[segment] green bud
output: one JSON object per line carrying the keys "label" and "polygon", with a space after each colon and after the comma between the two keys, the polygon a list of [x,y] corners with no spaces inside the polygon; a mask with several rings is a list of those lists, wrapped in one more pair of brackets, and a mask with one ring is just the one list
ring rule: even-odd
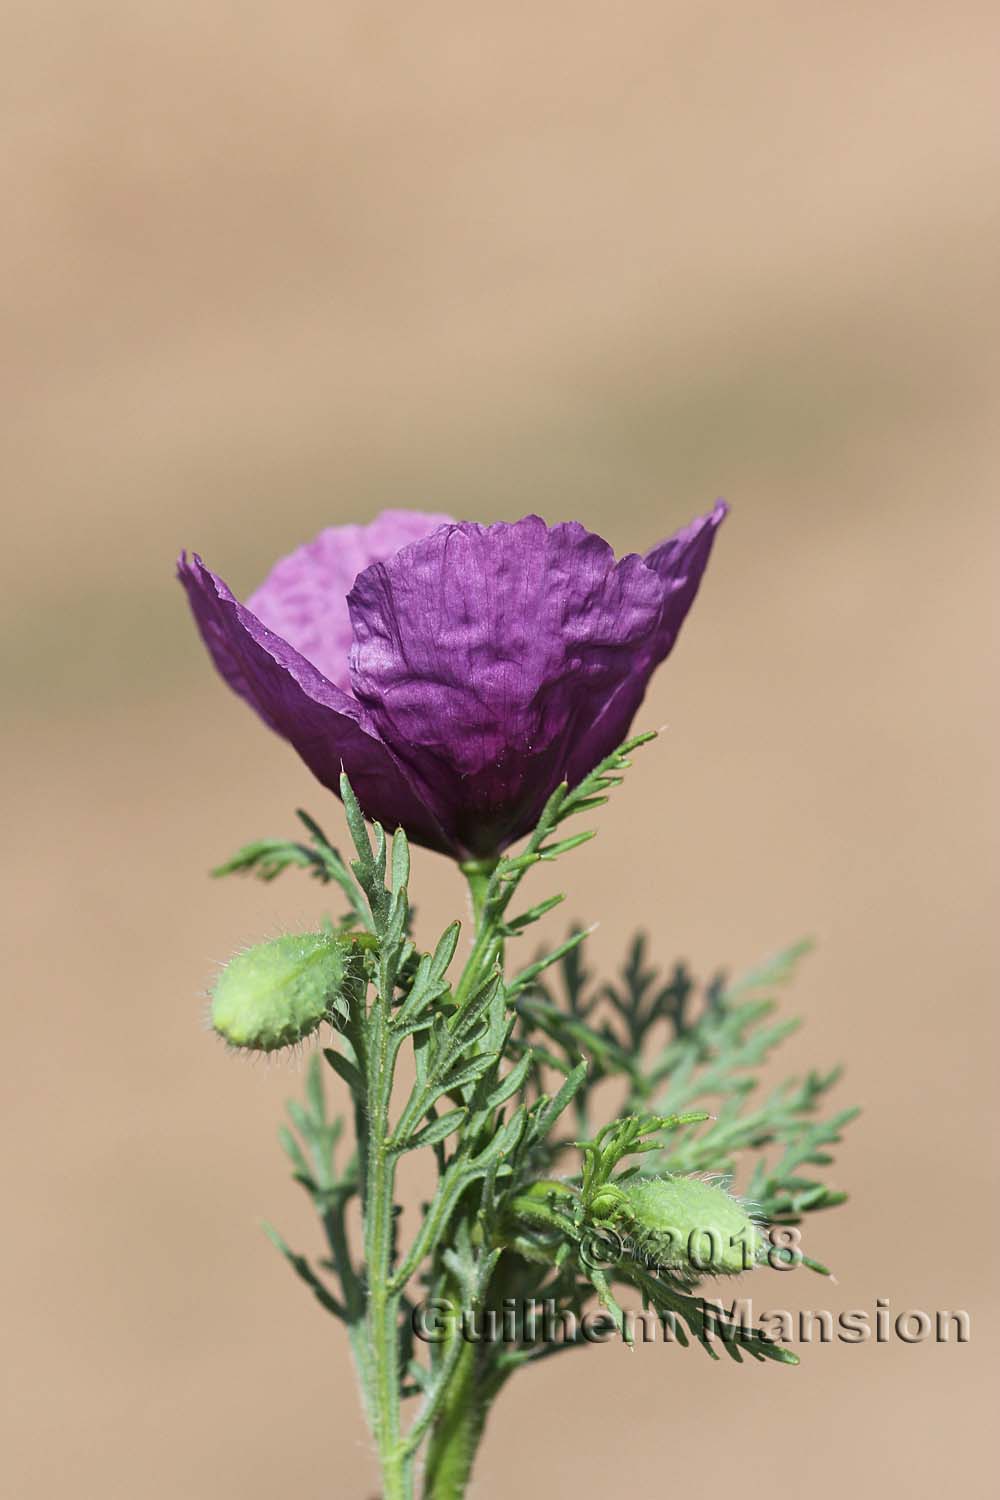
{"label": "green bud", "polygon": [[640,1253],[676,1276],[695,1281],[704,1276],[735,1275],[755,1265],[763,1240],[760,1226],[745,1203],[712,1181],[703,1178],[682,1176],[659,1178],[637,1176],[620,1185],[628,1210],[626,1226]]}
{"label": "green bud", "polygon": [[346,959],[345,944],[330,932],[288,935],[257,945],[235,956],[223,969],[214,986],[210,1011],[212,1028],[232,1047],[268,1053],[294,1044],[310,1036],[331,1013],[341,1008]]}
{"label": "green bud", "polygon": [[622,1216],[623,1212],[628,1210],[628,1201],[621,1189],[609,1183],[597,1190],[590,1202],[589,1211],[592,1218],[599,1222],[613,1222]]}

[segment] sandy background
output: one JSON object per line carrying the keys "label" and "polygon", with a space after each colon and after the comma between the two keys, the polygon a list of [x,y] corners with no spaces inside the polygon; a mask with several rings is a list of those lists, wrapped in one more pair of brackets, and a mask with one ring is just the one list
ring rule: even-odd
{"label": "sandy background", "polygon": [[[5,954],[3,1491],[13,1497],[363,1498],[376,1486],[340,1328],[324,1320],[257,1229],[266,1215],[305,1249],[318,1238],[273,1140],[280,1101],[301,1082],[293,1070],[238,1067],[201,1033],[200,993],[214,965],[243,941],[318,919],[322,894],[294,874],[273,888],[208,883],[204,871],[251,836],[288,831],[299,803],[339,831],[337,805],[213,678],[170,575],[180,545],[197,546],[241,593],[318,527],[406,503],[489,520],[535,510],[598,527],[621,550],[644,548],[723,494],[734,504],[700,601],[639,722],[670,730],[639,762],[596,842],[566,866],[576,915],[604,918],[596,946],[609,965],[642,920],[662,957],[741,966],[808,931],[821,943],[786,1002],[809,1022],[785,1054],[789,1067],[846,1059],[839,1102],[865,1105],[835,1173],[854,1198],[810,1233],[840,1284],[769,1276],[753,1293],[765,1306],[969,1308],[971,1345],[811,1348],[800,1369],[715,1367],[697,1351],[596,1349],[520,1376],[495,1411],[473,1493],[485,1500],[573,1495],[922,1496],[991,1494],[995,1390],[988,1327],[996,1306],[987,1114],[995,1101],[995,988],[991,647],[998,445],[996,7],[964,4],[467,4],[35,3],[3,5],[4,580],[0,637],[10,741],[3,780]],[[416,867],[424,934],[461,902],[450,867],[426,854]],[[654,860],[654,835],[674,852],[664,871]]]}

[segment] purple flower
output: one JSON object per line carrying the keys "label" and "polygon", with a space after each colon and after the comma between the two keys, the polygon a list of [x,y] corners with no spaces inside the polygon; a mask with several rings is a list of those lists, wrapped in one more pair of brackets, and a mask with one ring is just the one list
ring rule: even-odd
{"label": "purple flower", "polygon": [[368,526],[331,527],[279,563],[244,607],[198,557],[181,556],[178,570],[202,636],[222,676],[278,734],[289,740],[319,780],[335,793],[345,769],[366,814],[391,829],[401,825],[414,841],[461,858],[492,856],[531,830],[550,792],[565,778],[573,786],[625,738],[654,668],[668,655],[695,596],[726,506],[722,503],[641,558],[633,553],[617,563],[608,544],[575,522],[548,527],[537,515],[488,527],[415,512],[386,511]]}

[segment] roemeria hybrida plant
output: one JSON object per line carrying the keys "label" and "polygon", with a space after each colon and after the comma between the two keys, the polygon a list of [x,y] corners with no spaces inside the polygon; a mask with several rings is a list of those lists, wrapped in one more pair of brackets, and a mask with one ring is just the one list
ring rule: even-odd
{"label": "roemeria hybrida plant", "polygon": [[[556,860],[592,835],[562,825],[602,804],[649,733],[627,738],[653,672],[672,650],[700,587],[726,507],[721,503],[647,553],[616,558],[607,543],[574,521],[549,527],[538,516],[487,526],[419,512],[386,511],[368,526],[331,527],[278,563],[244,605],[197,555],[178,564],[196,622],[220,675],[342,801],[354,854],[346,860],[306,813],[304,840],[264,839],[247,846],[218,872],[250,871],[268,880],[293,865],[338,888],[348,909],[316,932],[287,934],[238,954],[213,986],[212,1023],[232,1048],[269,1052],[323,1037],[283,1144],[320,1217],[328,1257],[317,1265],[272,1237],[324,1309],[347,1325],[386,1498],[464,1495],[491,1402],[520,1366],[608,1336],[631,1337],[630,1306],[652,1308],[670,1337],[734,1357],[795,1363],[795,1356],[699,1296],[702,1282],[771,1266],[825,1268],[803,1253],[798,1226],[806,1213],[843,1199],[813,1175],[853,1111],[815,1118],[836,1073],[813,1073],[746,1110],[755,1070],[789,1026],[770,1022],[766,990],[787,976],[802,944],[734,984],[717,974],[701,987],[680,963],[664,979],[648,963],[643,939],[632,941],[619,980],[595,987],[584,965],[584,932],[578,928],[518,968],[518,941],[564,898],[519,908],[519,889],[535,864]],[[426,949],[410,924],[410,842],[454,858],[472,889],[473,928],[459,961],[459,920]],[[410,1151],[426,1151],[438,1183],[424,1215],[408,1227],[395,1199],[398,1163]],[[608,1120],[596,1084],[617,1075],[622,1110]],[[362,1232],[350,1232],[348,1206],[357,1199]],[[327,1066],[341,1111],[328,1110]],[[343,1142],[345,1117],[354,1123],[354,1145]]]}

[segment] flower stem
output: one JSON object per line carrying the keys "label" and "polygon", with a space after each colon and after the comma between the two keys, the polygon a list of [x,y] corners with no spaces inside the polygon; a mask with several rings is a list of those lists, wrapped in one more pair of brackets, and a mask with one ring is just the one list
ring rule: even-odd
{"label": "flower stem", "polygon": [[386,1000],[379,995],[373,1007],[371,1044],[367,1059],[366,1162],[363,1209],[367,1284],[367,1331],[370,1353],[368,1403],[370,1420],[381,1463],[384,1500],[412,1500],[412,1462],[400,1439],[399,1294],[391,1290],[395,1155],[385,1147],[390,1137],[389,1110],[395,1052],[389,1032]]}
{"label": "flower stem", "polygon": [[466,1000],[498,960],[502,966],[503,943],[496,929],[487,901],[491,879],[499,861],[498,857],[465,861],[460,867],[467,880],[474,919],[474,934],[472,950],[455,992],[456,1003],[460,1005]]}
{"label": "flower stem", "polygon": [[[461,1500],[472,1469],[487,1415],[486,1406],[477,1390],[476,1345],[469,1341],[462,1350],[450,1382],[442,1411],[434,1427],[428,1450],[424,1486],[424,1500]],[[451,1337],[462,1338],[460,1331],[455,1330]]]}
{"label": "flower stem", "polygon": [[467,878],[473,910],[474,921],[477,937],[480,933],[484,914],[485,902],[490,880],[498,862],[498,857],[464,861],[459,868]]}
{"label": "flower stem", "polygon": [[[470,1341],[464,1343],[449,1379],[441,1409],[434,1422],[427,1453],[423,1493],[426,1500],[460,1500],[464,1496],[486,1422],[489,1401],[483,1388],[478,1346]],[[472,950],[455,994],[459,1004],[471,994],[494,961],[502,961],[503,944],[487,906],[487,895],[498,858],[467,861],[460,866],[469,886],[475,928]],[[452,1286],[453,1299],[461,1311],[460,1290]],[[460,1325],[452,1330],[450,1338],[461,1340],[463,1336]]]}

